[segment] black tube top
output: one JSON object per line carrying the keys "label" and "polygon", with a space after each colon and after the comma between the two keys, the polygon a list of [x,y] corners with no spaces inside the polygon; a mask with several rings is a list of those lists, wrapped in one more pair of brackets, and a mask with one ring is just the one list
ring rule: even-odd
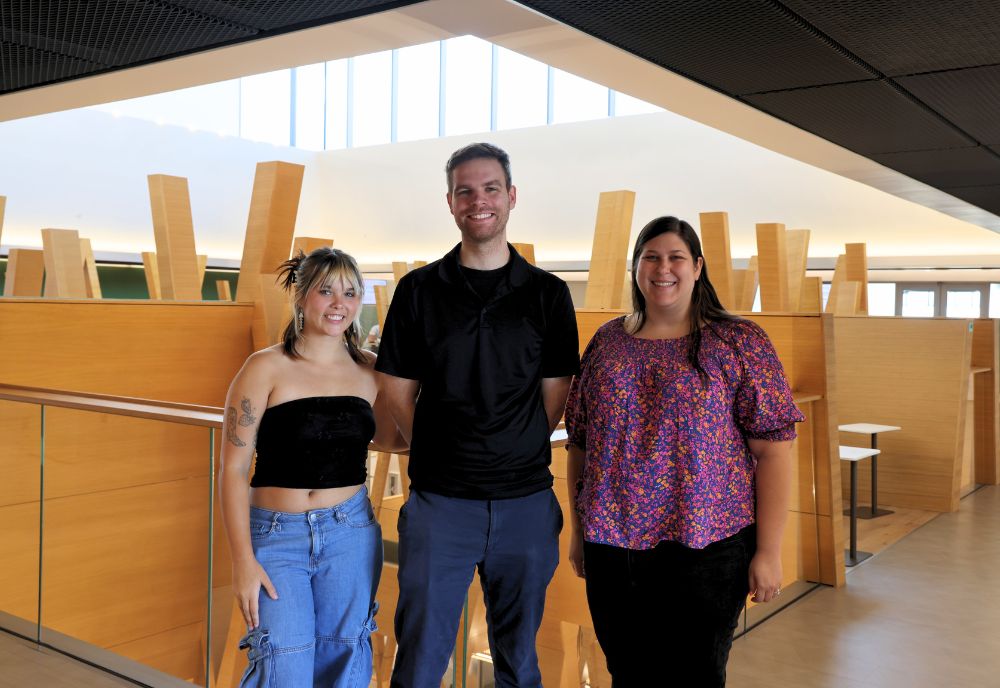
{"label": "black tube top", "polygon": [[268,408],[263,413],[257,435],[255,472],[250,483],[251,487],[276,487],[310,489],[342,487],[363,484],[367,476],[366,463],[369,443],[375,434],[375,420],[371,405],[363,398],[352,396],[310,397],[293,400]]}

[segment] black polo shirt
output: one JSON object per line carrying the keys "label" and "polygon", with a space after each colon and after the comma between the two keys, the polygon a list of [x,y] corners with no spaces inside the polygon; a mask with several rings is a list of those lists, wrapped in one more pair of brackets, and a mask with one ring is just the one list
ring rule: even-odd
{"label": "black polo shirt", "polygon": [[529,264],[511,247],[509,269],[490,298],[480,298],[461,271],[459,262],[460,244],[443,258],[408,274],[399,281],[385,323],[376,369],[387,374],[421,382],[415,413],[409,468],[412,488],[448,496],[475,499],[497,499],[524,496],[552,486],[549,428],[541,393],[541,379],[574,375],[579,370],[578,341],[575,314],[567,285],[560,279]]}

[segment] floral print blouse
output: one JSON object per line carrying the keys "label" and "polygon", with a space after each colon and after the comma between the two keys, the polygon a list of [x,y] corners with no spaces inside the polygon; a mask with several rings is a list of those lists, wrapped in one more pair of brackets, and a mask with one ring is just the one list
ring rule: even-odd
{"label": "floral print blouse", "polygon": [[691,336],[665,340],[641,339],[626,333],[623,316],[601,326],[585,350],[580,375],[573,380],[566,411],[567,441],[587,454],[577,502],[585,541],[633,549],[649,549],[665,539],[699,549],[734,534],[755,521],[755,461],[748,449],[747,439],[778,441],[795,439],[794,423],[805,420],[795,405],[783,369],[769,338],[759,326],[749,320],[717,321],[702,328],[700,363],[709,377],[707,387],[687,359]]}

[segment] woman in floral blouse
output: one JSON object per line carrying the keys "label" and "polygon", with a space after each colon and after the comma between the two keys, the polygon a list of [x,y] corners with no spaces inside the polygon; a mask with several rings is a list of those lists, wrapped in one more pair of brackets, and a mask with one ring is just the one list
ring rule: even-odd
{"label": "woman in floral blouse", "polygon": [[771,342],[758,325],[725,312],[708,278],[699,240],[689,223],[664,216],[645,225],[636,242],[632,266],[633,314],[606,323],[594,336],[584,354],[581,373],[572,386],[566,414],[569,441],[568,480],[572,513],[571,565],[585,579],[590,612],[616,688],[657,685],[695,688],[725,686],[725,669],[734,631],[749,592],[755,602],[767,602],[779,595],[782,576],[780,551],[788,504],[794,424],[802,420]]}

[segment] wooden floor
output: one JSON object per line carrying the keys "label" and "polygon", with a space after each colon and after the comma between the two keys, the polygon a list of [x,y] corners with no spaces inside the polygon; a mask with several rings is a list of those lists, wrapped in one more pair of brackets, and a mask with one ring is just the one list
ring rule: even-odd
{"label": "wooden floor", "polygon": [[[846,588],[819,588],[735,641],[729,667],[729,688],[1000,688],[1000,595],[995,584],[1000,571],[1000,487],[984,487],[963,500],[958,513],[940,515],[908,535],[909,527],[931,518],[926,513],[900,513],[895,520],[862,522],[861,545],[880,553],[848,572]],[[0,631],[0,688],[42,687],[47,688],[120,688],[131,684]],[[899,540],[889,547],[879,544]]]}
{"label": "wooden floor", "polygon": [[819,588],[737,640],[732,648],[728,688],[997,688],[1000,684],[1000,598],[996,583],[1000,570],[1000,486],[984,487],[962,500],[959,512],[940,515],[869,560],[848,571],[846,588]]}

